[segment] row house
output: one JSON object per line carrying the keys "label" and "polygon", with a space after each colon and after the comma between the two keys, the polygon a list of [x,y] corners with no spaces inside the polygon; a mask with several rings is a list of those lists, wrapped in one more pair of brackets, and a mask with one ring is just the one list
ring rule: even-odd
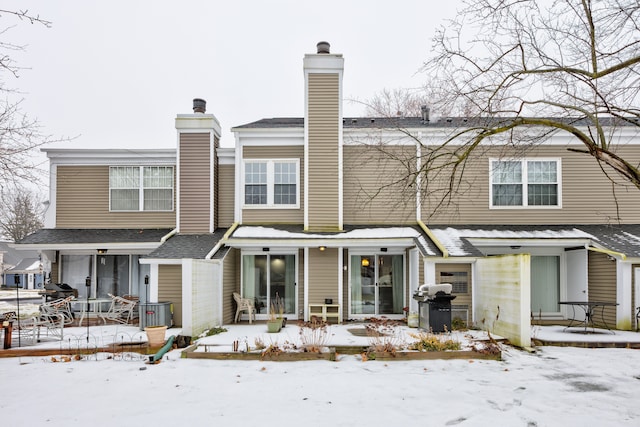
{"label": "row house", "polygon": [[[264,119],[232,128],[236,140],[233,148],[220,146],[221,126],[202,99],[194,100],[193,113],[176,116],[177,149],[44,149],[50,161],[50,203],[45,228],[19,242],[20,247],[38,250],[49,280],[77,288],[80,298],[122,294],[137,294],[143,302],[172,301],[175,324],[193,336],[212,326],[234,321],[234,291],[255,301],[258,319],[266,319],[277,300],[289,319],[309,319],[315,308],[330,303],[343,322],[381,316],[398,319],[418,307],[411,294],[423,283],[453,283],[453,316],[465,323],[492,330],[519,345],[530,345],[531,317],[547,322],[561,322],[574,315],[558,302],[600,300],[618,302],[603,313],[606,323],[624,330],[636,327],[635,308],[640,306],[640,199],[636,189],[613,188],[593,158],[567,150],[581,145],[569,135],[554,134],[524,152],[511,144],[489,144],[469,163],[455,195],[443,206],[438,192],[427,191],[438,181],[420,173],[425,153],[468,122],[460,117],[431,120],[426,109],[422,117],[372,118],[343,117],[343,55],[331,53],[328,43],[320,42],[315,53],[303,56],[304,117]],[[640,143],[635,126],[617,128],[620,153],[640,163]]]}

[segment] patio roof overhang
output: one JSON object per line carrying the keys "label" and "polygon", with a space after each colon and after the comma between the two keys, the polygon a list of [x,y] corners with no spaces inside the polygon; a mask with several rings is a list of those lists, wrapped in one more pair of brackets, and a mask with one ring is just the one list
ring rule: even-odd
{"label": "patio roof overhang", "polygon": [[453,256],[471,256],[476,251],[484,254],[487,248],[503,247],[518,250],[522,247],[552,247],[570,249],[583,249],[607,254],[621,260],[635,259],[639,257],[638,246],[640,238],[636,232],[637,226],[631,225],[621,229],[595,225],[591,226],[577,225],[533,226],[498,226],[480,225],[465,227],[432,227],[434,234],[445,246]]}
{"label": "patio roof overhang", "polygon": [[412,227],[376,227],[360,228],[339,232],[310,233],[274,227],[254,226],[240,226],[235,231],[225,242],[226,246],[245,249],[266,247],[273,248],[317,248],[321,247],[332,248],[370,248],[375,247],[398,248],[408,248],[417,247],[425,255],[437,256],[436,252],[432,249],[424,234]]}
{"label": "patio roof overhang", "polygon": [[172,231],[168,229],[42,229],[9,246],[22,250],[53,251],[63,251],[69,253],[89,253],[96,252],[100,249],[112,253],[129,253],[133,252],[148,253],[161,245],[164,238]]}

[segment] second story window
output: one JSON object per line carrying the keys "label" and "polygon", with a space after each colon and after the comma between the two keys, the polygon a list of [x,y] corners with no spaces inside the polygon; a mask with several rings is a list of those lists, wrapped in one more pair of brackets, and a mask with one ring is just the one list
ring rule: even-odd
{"label": "second story window", "polygon": [[560,159],[524,159],[520,160],[490,160],[490,207],[559,207],[561,203],[560,190]]}
{"label": "second story window", "polygon": [[109,168],[110,196],[110,211],[173,211],[173,182],[174,178],[173,167],[169,166],[118,166]]}
{"label": "second story window", "polygon": [[297,208],[299,204],[299,160],[294,159],[290,160],[244,160],[244,181],[243,186],[245,207]]}

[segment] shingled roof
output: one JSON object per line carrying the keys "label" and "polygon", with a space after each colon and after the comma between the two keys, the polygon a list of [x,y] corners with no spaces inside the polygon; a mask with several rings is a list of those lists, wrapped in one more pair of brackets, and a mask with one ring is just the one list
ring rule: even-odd
{"label": "shingled roof", "polygon": [[205,259],[206,256],[222,238],[227,230],[227,228],[217,230],[213,233],[197,234],[178,234],[173,236],[166,241],[159,247],[144,258],[169,259],[179,259],[183,258],[196,259]]}
{"label": "shingled roof", "polygon": [[[515,117],[477,117],[473,118],[461,117],[440,117],[425,121],[420,117],[344,117],[343,122],[343,129],[377,128],[382,129],[397,129],[418,128],[427,129],[450,128],[485,127],[496,126],[511,121]],[[266,118],[253,122],[234,127],[231,130],[241,129],[290,128],[304,128],[304,118],[284,118]],[[599,118],[600,124],[606,126],[628,126],[635,127],[640,126],[637,119],[633,118],[628,120],[608,118]],[[588,126],[592,124],[591,119],[566,117],[541,117],[537,118],[558,121],[575,126]]]}
{"label": "shingled roof", "polygon": [[55,229],[41,229],[19,241],[17,244],[33,245],[46,244],[87,244],[94,243],[98,244],[111,243],[127,243],[158,242],[172,230],[170,229],[161,228],[149,229],[77,229],[57,228]]}

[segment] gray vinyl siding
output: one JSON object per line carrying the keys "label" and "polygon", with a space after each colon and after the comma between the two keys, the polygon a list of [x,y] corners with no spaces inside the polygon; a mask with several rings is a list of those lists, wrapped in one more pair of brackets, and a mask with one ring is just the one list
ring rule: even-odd
{"label": "gray vinyl siding", "polygon": [[277,146],[243,147],[243,159],[299,159],[300,163],[299,191],[300,197],[298,209],[253,208],[243,209],[242,214],[242,223],[247,225],[254,224],[302,224],[304,220],[304,148],[301,144],[300,146]]}
{"label": "gray vinyl siding", "polygon": [[314,304],[323,304],[326,298],[332,298],[337,304],[338,298],[338,279],[341,272],[338,271],[338,256],[342,256],[339,252],[337,248],[328,248],[322,252],[316,248],[309,248],[309,259],[308,266],[309,270],[308,277],[308,289],[309,303]]}
{"label": "gray vinyl siding", "polygon": [[57,175],[56,180],[56,227],[61,228],[175,228],[176,220],[175,211],[167,212],[109,212],[109,166],[58,166],[56,170]]}
{"label": "gray vinyl siding", "polygon": [[232,323],[235,317],[236,307],[233,297],[233,293],[236,292],[241,293],[240,276],[239,250],[235,249],[230,249],[226,255],[223,262],[223,299],[222,303],[223,317],[223,323],[228,324]]}
{"label": "gray vinyl siding", "polygon": [[[615,222],[619,214],[623,223],[640,223],[640,199],[636,188],[617,186],[614,191],[610,181],[602,172],[596,161],[589,155],[569,152],[566,146],[539,146],[525,154],[527,158],[541,157],[562,159],[562,208],[537,208],[489,209],[489,157],[500,158],[500,151],[505,151],[505,148],[490,150],[480,158],[473,159],[466,169],[460,195],[445,209],[432,216],[432,207],[438,203],[439,198],[424,199],[422,211],[423,219],[433,224],[585,224]],[[617,151],[633,164],[640,163],[640,147],[622,147]],[[503,158],[510,156],[518,158],[514,153],[504,153]],[[581,145],[572,147],[582,149]]]}
{"label": "gray vinyl siding", "polygon": [[180,166],[180,224],[179,228],[181,233],[205,233],[211,231],[210,216],[212,211],[211,188],[211,174],[212,168],[210,156],[210,133],[180,133],[180,154],[179,158]]}
{"label": "gray vinyl siding", "polygon": [[308,170],[308,227],[309,231],[334,231],[340,229],[339,214],[339,141],[340,123],[339,74],[309,74],[308,79],[308,114],[307,118],[308,140],[308,157],[309,161]]}
{"label": "gray vinyl siding", "polygon": [[[605,301],[616,302],[617,297],[616,290],[616,262],[610,260],[606,254],[590,251],[588,255],[588,297],[590,302],[599,301]],[[611,329],[616,327],[616,307],[606,307],[604,311],[604,320]],[[597,307],[593,320],[596,325],[602,325],[601,309]]]}
{"label": "gray vinyl siding", "polygon": [[357,145],[344,147],[344,224],[413,224],[416,220],[416,207],[415,186],[406,185],[414,177],[416,160],[408,160],[415,157],[415,146],[400,146],[386,147],[382,150],[374,146]]}
{"label": "gray vinyl siding", "polygon": [[182,269],[181,265],[159,265],[158,278],[158,302],[172,302],[173,306],[173,314],[174,326],[181,327],[182,325],[182,314],[183,310],[182,303]]}
{"label": "gray vinyl siding", "polygon": [[232,165],[222,165],[218,167],[218,175],[217,198],[218,202],[217,206],[218,224],[219,227],[230,227],[234,221],[235,195],[235,167]]}

